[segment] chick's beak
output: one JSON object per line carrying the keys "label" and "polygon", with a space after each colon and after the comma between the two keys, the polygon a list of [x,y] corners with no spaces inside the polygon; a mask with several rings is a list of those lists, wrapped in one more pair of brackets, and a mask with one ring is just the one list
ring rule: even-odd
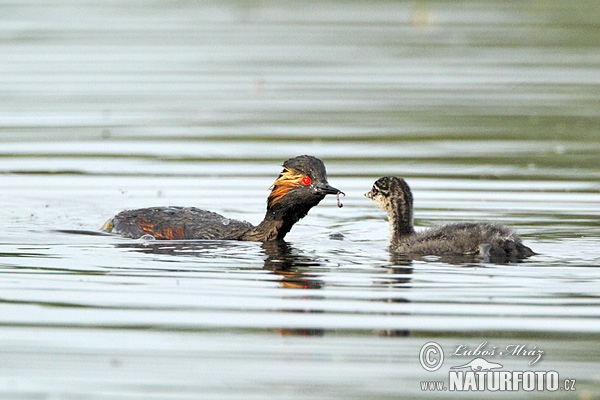
{"label": "chick's beak", "polygon": [[325,195],[330,194],[336,195],[339,193],[343,193],[338,189],[331,186],[327,183],[323,183],[325,184],[319,184],[316,188],[318,193],[321,194]]}
{"label": "chick's beak", "polygon": [[366,197],[370,199],[372,199],[373,196],[372,191],[368,191],[370,192],[367,192],[363,195]]}

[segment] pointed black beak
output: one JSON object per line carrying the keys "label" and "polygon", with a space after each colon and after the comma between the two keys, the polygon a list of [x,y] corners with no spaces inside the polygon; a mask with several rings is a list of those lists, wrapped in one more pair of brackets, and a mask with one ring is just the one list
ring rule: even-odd
{"label": "pointed black beak", "polygon": [[327,183],[323,184],[319,184],[316,188],[318,193],[321,194],[325,195],[330,194],[336,195],[339,193],[343,193],[338,189],[331,186]]}

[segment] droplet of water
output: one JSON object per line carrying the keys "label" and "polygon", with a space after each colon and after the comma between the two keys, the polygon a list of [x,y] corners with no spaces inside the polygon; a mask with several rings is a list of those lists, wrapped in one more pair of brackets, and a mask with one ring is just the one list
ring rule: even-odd
{"label": "droplet of water", "polygon": [[329,238],[332,240],[344,240],[345,236],[342,233],[338,232],[334,232],[329,235]]}

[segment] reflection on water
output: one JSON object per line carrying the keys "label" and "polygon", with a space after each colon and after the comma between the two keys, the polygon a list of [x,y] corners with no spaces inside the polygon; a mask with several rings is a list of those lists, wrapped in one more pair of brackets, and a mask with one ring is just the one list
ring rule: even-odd
{"label": "reflection on water", "polygon": [[[546,350],[539,369],[559,371],[561,378],[577,378],[577,390],[570,398],[594,398],[600,389],[597,371],[600,300],[598,124],[600,120],[600,9],[596,1],[454,2],[292,2],[75,2],[27,0],[0,5],[5,25],[0,34],[0,186],[3,223],[0,242],[0,397],[9,399],[256,398],[428,398],[432,394],[420,391],[420,381],[445,377],[425,372],[416,359],[423,344],[433,339],[449,350],[460,343],[527,344]],[[106,219],[122,209],[164,205],[196,206],[257,224],[263,217],[267,192],[284,159],[308,153],[324,159],[331,182],[346,193],[342,210],[326,198],[279,243],[143,241],[95,233]],[[411,260],[387,253],[388,221],[363,195],[379,176],[405,176],[414,190],[417,230],[455,221],[496,221],[515,227],[537,255],[520,263],[488,264],[479,259],[427,257]],[[523,369],[516,360],[502,363],[508,368]]]}

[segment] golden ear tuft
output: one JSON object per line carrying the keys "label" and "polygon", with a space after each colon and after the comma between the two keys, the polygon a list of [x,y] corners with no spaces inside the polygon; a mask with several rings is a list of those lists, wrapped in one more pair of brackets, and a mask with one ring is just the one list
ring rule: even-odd
{"label": "golden ear tuft", "polygon": [[296,172],[292,170],[285,168],[273,185],[273,186],[284,185],[295,186],[300,185],[304,175]]}
{"label": "golden ear tuft", "polygon": [[268,197],[268,201],[269,205],[275,204],[285,196],[293,187],[302,185],[302,180],[305,175],[296,172],[285,167],[284,169],[277,179],[271,187],[272,191]]}

